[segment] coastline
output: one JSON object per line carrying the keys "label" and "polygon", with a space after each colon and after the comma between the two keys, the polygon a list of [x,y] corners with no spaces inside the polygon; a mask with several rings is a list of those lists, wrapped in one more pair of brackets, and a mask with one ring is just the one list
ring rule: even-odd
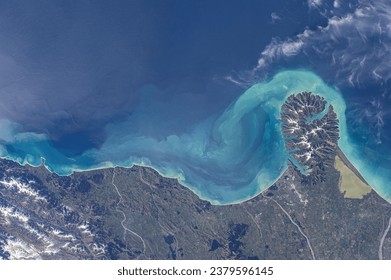
{"label": "coastline", "polygon": [[[332,104],[340,122],[340,135],[337,152],[348,167],[365,183],[377,189],[377,193],[386,200],[391,201],[390,192],[385,191],[386,182],[388,177],[372,176],[373,167],[364,168],[366,163],[360,156],[359,146],[352,145],[347,130],[345,111],[347,107],[342,96],[336,89],[329,86],[316,74],[307,70],[291,70],[280,72],[270,79],[254,85],[249,88],[235,100],[217,120],[212,129],[196,127],[194,134],[174,135],[169,139],[160,142],[153,138],[145,138],[133,139],[131,135],[127,138],[116,141],[110,138],[105,148],[82,156],[94,158],[99,155],[99,160],[85,162],[83,158],[55,165],[56,156],[46,162],[41,155],[50,156],[51,151],[57,153],[59,159],[62,155],[58,151],[53,149],[48,142],[38,142],[33,139],[24,139],[25,145],[14,154],[15,160],[3,150],[3,158],[14,161],[21,165],[29,165],[35,167],[42,165],[49,171],[60,176],[65,176],[73,173],[119,167],[124,168],[130,168],[134,165],[151,168],[164,177],[174,179],[193,192],[200,198],[216,205],[240,204],[260,194],[280,178],[287,168],[288,157],[284,157],[281,147],[274,147],[272,151],[266,148],[248,154],[247,163],[251,160],[252,168],[248,173],[244,172],[245,168],[236,173],[236,166],[243,167],[243,161],[236,159],[246,152],[239,149],[245,134],[241,135],[234,132],[244,128],[240,121],[244,115],[257,110],[258,106],[264,106],[272,119],[279,120],[280,108],[290,94],[305,91],[310,91],[324,97],[328,104]],[[215,150],[205,152],[204,132],[215,133],[220,141],[213,147]],[[179,158],[178,162],[170,161],[159,161],[160,157],[155,157],[155,151]],[[199,169],[208,170],[214,177],[203,177],[203,173],[185,168],[188,166],[195,166]],[[125,156],[134,154],[140,148],[147,151],[147,155]],[[121,151],[114,150],[120,141],[125,141]],[[221,168],[213,170],[212,164],[221,164]],[[234,160],[231,166],[224,165],[228,160]],[[244,129],[256,129],[246,123]],[[267,139],[276,143],[278,137]],[[268,143],[259,142],[258,147]],[[29,150],[30,141],[33,148]],[[180,160],[188,164],[183,165]],[[244,178],[241,182],[237,178]],[[172,150],[176,145],[178,149]],[[235,195],[240,198],[235,200]]]}
{"label": "coastline", "polygon": [[337,146],[337,155],[341,160],[356,176],[364,183],[369,186],[371,185],[364,179],[364,178],[361,174],[356,168],[349,160],[340,148],[341,147]]}

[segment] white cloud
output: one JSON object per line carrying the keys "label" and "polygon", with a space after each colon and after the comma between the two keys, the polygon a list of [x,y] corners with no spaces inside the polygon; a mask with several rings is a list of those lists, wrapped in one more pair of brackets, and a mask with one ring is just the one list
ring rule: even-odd
{"label": "white cloud", "polygon": [[[391,2],[385,1],[367,2],[361,1],[357,9],[352,12],[339,17],[335,16],[328,19],[328,24],[324,27],[320,27],[311,30],[307,29],[297,36],[283,40],[275,37],[270,43],[261,53],[256,69],[268,67],[281,60],[288,59],[299,54],[305,56],[311,61],[320,59],[327,67],[335,68],[334,73],[339,77],[346,77],[345,80],[353,85],[358,85],[365,79],[372,79],[373,81],[386,80],[391,79]],[[319,4],[321,1],[310,1],[314,4]]]}
{"label": "white cloud", "polygon": [[309,7],[312,8],[316,8],[322,5],[322,0],[308,0],[307,2]]}
{"label": "white cloud", "polygon": [[295,55],[300,52],[300,51],[304,44],[301,40],[297,40],[299,41],[286,42],[281,45],[281,49],[283,54],[288,57],[291,56]]}
{"label": "white cloud", "polygon": [[[331,12],[326,26],[303,30],[299,35],[283,40],[275,37],[264,49],[261,53],[257,65],[253,71],[253,75],[261,79],[267,76],[268,70],[274,66],[290,62],[292,58],[298,56],[326,79],[332,80],[337,86],[363,87],[369,84],[376,84],[380,87],[391,80],[391,1],[385,0],[369,1],[359,0],[357,7],[342,15],[340,8],[338,13]],[[385,116],[391,114],[391,110],[381,106],[375,106],[371,104],[364,107],[350,105],[357,108],[351,112],[361,117],[357,119],[373,129],[375,141],[381,143],[381,132],[385,125]],[[385,96],[380,96],[376,104],[388,102],[391,96],[385,89]],[[308,1],[309,5],[316,6],[322,5],[322,1]],[[342,3],[334,0],[334,7],[339,8]]]}
{"label": "white cloud", "polygon": [[291,40],[281,41],[278,39],[273,39],[271,43],[267,46],[261,54],[259,61],[258,59],[258,64],[257,68],[265,67],[270,63],[277,59],[284,57],[289,57],[297,55],[301,50],[304,45],[304,43],[299,36],[296,40]]}
{"label": "white cloud", "polygon": [[274,23],[282,19],[277,13],[273,12],[271,14],[272,23]]}

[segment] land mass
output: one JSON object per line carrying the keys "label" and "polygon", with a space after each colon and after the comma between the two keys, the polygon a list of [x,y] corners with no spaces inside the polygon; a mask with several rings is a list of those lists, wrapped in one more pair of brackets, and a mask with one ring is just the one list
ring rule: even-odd
{"label": "land mass", "polygon": [[339,157],[339,158],[347,168],[351,170],[363,183],[369,186],[369,185],[367,182],[355,167],[354,165],[350,163],[350,162],[345,155],[338,146],[337,153],[337,157]]}
{"label": "land mass", "polygon": [[[342,173],[335,167],[337,153],[344,166],[362,180],[359,174],[338,149],[338,121],[330,105],[326,110],[323,100],[310,92],[289,97],[280,117],[286,130],[287,149],[291,151],[295,164],[290,162],[286,171],[277,182],[254,198],[238,204],[221,206],[215,205],[201,199],[174,179],[164,178],[151,168],[135,166],[131,168],[111,168],[74,173],[69,176],[59,176],[42,167],[21,166],[14,162],[0,159],[0,258],[7,259],[391,259],[391,205],[372,190],[358,199],[346,198],[339,188]],[[288,125],[289,119],[298,123],[298,130]],[[288,129],[296,132],[291,135]]]}

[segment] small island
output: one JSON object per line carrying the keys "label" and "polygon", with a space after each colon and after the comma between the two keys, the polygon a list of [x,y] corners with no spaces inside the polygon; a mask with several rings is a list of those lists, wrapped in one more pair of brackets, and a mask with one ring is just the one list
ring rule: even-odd
{"label": "small island", "polygon": [[290,95],[281,108],[281,117],[282,129],[285,140],[287,150],[290,154],[292,163],[310,179],[314,182],[318,180],[323,180],[326,175],[324,172],[326,166],[334,166],[340,173],[339,187],[345,198],[362,199],[364,195],[370,193],[372,189],[352,163],[347,158],[338,146],[339,132],[339,122],[332,105],[328,105],[326,100],[321,96],[307,92]]}
{"label": "small island", "polygon": [[301,165],[300,167],[308,174],[315,174],[319,169],[324,171],[324,165],[333,165],[339,138],[339,132],[337,116],[331,104],[326,107],[327,103],[324,98],[318,95],[311,94],[310,92],[304,92],[298,94],[289,96],[287,100],[282,106],[281,115],[282,129],[286,144],[286,148],[294,160],[292,161]]}

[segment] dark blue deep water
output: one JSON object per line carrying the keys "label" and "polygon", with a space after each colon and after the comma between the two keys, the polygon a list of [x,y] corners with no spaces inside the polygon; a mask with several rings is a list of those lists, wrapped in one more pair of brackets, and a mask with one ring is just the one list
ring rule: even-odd
{"label": "dark blue deep water", "polygon": [[153,167],[165,176],[175,177],[202,197],[216,203],[232,203],[252,197],[273,183],[285,170],[287,161],[278,120],[280,106],[288,95],[303,90],[311,90],[322,95],[338,109],[342,132],[340,146],[370,184],[387,199],[391,197],[390,179],[391,153],[389,62],[391,55],[387,46],[391,37],[391,7],[387,1],[261,1],[257,0],[199,1],[182,0],[170,1],[60,1],[0,1],[0,156],[39,166],[42,157],[50,170],[62,175],[75,171],[119,165],[124,166],[139,164]]}

